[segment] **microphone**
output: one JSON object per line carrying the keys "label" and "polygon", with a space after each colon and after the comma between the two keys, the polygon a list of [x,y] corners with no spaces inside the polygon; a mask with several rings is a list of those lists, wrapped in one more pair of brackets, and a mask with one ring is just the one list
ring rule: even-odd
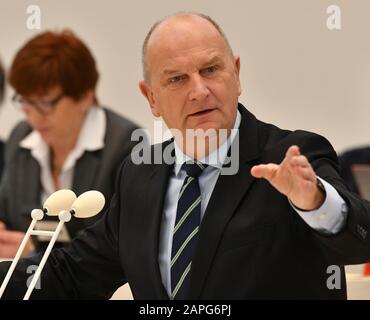
{"label": "microphone", "polygon": [[46,231],[35,231],[34,228],[37,222],[43,219],[45,213],[49,215],[55,215],[55,212],[57,212],[69,209],[76,198],[76,196],[73,191],[64,189],[55,192],[47,198],[43,205],[43,210],[39,209],[35,209],[31,211],[32,220],[26,233],[21,243],[4,280],[0,288],[0,298],[1,298],[13,273],[15,268],[28,241],[31,235],[52,235],[54,232]]}
{"label": "microphone", "polygon": [[70,211],[73,216],[77,218],[88,218],[93,216],[100,212],[103,208],[105,204],[105,199],[102,193],[98,191],[92,190],[93,191],[88,191],[82,194],[75,200],[71,206],[71,210]]}
{"label": "microphone", "polygon": [[58,214],[62,211],[68,211],[71,207],[72,203],[76,200],[76,196],[74,192],[70,190],[66,189],[62,189],[55,192],[50,196],[47,198],[43,205],[43,212],[47,214],[49,216],[58,216]]}
{"label": "microphone", "polygon": [[[86,218],[91,217],[95,215],[101,211],[105,203],[105,199],[102,193],[98,191],[87,191],[74,200],[70,207],[68,211],[64,210],[60,211],[58,215],[59,219],[60,220],[56,229],[53,233],[52,237],[44,254],[37,269],[29,286],[23,300],[28,300],[34,289],[43,269],[46,262],[64,224],[66,222],[70,221],[72,214],[77,218]],[[50,202],[55,205],[59,201],[54,202]]]}

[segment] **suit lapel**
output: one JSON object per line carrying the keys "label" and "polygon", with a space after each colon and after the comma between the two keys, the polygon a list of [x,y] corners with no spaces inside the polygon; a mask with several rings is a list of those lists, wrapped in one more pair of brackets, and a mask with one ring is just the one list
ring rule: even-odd
{"label": "suit lapel", "polygon": [[[240,155],[239,168],[238,172],[234,175],[220,175],[217,181],[200,227],[198,246],[195,256],[193,260],[191,275],[191,283],[189,297],[191,299],[199,299],[208,273],[211,266],[225,228],[233,215],[238,205],[251,186],[254,180],[249,171],[255,163],[259,155],[257,121],[253,115],[240,105],[239,110],[242,116],[242,120],[239,130],[239,151]],[[232,143],[238,143],[237,139]]]}
{"label": "suit lapel", "polygon": [[78,197],[82,193],[89,190],[94,186],[94,182],[96,181],[96,177],[99,171],[99,167],[101,155],[101,151],[94,152],[84,152],[83,156],[77,161],[74,173],[73,186],[73,190]]}
{"label": "suit lapel", "polygon": [[[150,225],[149,232],[146,234],[141,236],[140,239],[146,239],[145,242],[149,244],[148,251],[150,255],[150,265],[151,277],[157,297],[160,299],[169,299],[166,291],[163,285],[158,261],[160,231],[165,197],[170,174],[173,166],[164,163],[156,166],[149,179],[148,186],[147,184],[148,189],[147,193],[148,197],[146,212],[151,212],[152,214],[146,216],[146,218],[151,220],[146,222]],[[169,143],[165,142],[162,146],[165,148]]]}

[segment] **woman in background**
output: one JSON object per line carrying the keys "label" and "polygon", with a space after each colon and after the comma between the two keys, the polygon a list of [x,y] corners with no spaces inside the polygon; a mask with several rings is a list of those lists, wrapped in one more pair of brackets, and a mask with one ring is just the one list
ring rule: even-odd
{"label": "woman in background", "polygon": [[[131,141],[131,132],[138,128],[134,123],[99,105],[96,93],[98,74],[94,58],[84,43],[70,31],[61,32],[45,32],[31,39],[17,53],[11,66],[9,74],[9,82],[16,92],[12,100],[24,114],[26,118],[14,128],[7,143],[6,168],[0,189],[0,257],[14,257],[18,247],[30,222],[30,213],[33,208],[40,208],[45,199],[58,189],[71,189],[78,195],[88,190],[94,189],[103,192],[107,205],[113,193],[116,173],[123,159],[130,154],[131,150],[136,143]],[[100,216],[87,219],[74,219],[67,224],[60,241],[67,241],[96,220]],[[56,221],[48,221],[46,226],[44,219],[41,228],[55,229]],[[40,239],[33,239],[33,244],[44,249],[45,242]],[[31,250],[31,242],[27,248],[26,253]]]}
{"label": "woman in background", "polygon": [[[0,62],[0,107],[1,105],[4,97],[5,85],[5,72]],[[0,139],[0,181],[4,165],[4,144]]]}

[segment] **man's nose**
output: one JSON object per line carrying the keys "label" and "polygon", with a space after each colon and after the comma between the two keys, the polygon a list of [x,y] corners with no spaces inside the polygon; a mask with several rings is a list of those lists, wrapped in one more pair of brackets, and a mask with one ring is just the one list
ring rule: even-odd
{"label": "man's nose", "polygon": [[190,91],[189,98],[191,101],[196,100],[201,100],[205,98],[209,95],[210,92],[207,84],[205,80],[201,75],[197,74],[191,78],[191,86]]}

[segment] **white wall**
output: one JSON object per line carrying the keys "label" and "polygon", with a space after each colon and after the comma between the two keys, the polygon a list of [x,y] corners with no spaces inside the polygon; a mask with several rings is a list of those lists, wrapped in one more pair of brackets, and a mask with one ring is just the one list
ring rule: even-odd
{"label": "white wall", "polygon": [[[370,144],[369,122],[370,118],[370,21],[367,16],[370,11],[370,0],[228,0],[157,0],[153,1],[97,0],[0,0],[0,56],[8,67],[14,54],[24,41],[40,31],[26,29],[27,5],[38,4],[42,12],[42,29],[70,27],[87,43],[96,56],[101,76],[98,91],[100,101],[144,126],[153,129],[153,119],[145,100],[140,94],[137,83],[141,78],[141,45],[146,33],[153,22],[168,14],[183,10],[201,11],[212,16],[224,29],[236,53],[241,56],[243,93],[241,100],[261,119],[289,129],[301,128],[320,133],[328,137],[338,151],[354,145]],[[12,127],[22,116],[12,109],[9,99],[12,92],[8,89],[8,96],[0,116],[0,135],[6,137]],[[342,15],[342,31],[329,31],[326,26],[326,8],[332,4],[340,5]]]}

